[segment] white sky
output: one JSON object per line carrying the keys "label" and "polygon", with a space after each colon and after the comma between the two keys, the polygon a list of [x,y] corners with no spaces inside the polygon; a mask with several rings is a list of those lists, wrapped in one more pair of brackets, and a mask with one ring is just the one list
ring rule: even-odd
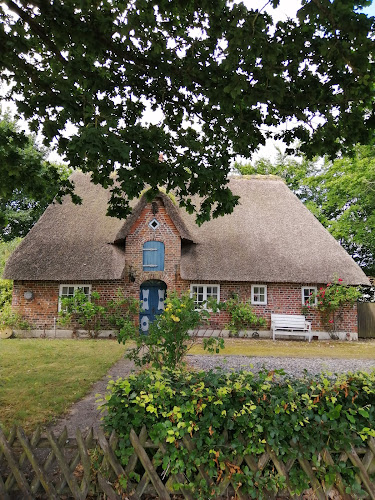
{"label": "white sky", "polygon": [[[280,6],[276,9],[272,9],[271,5],[268,5],[267,0],[243,0],[243,3],[249,8],[255,8],[268,11],[272,16],[275,22],[295,17],[297,11],[301,5],[300,0],[280,0]],[[258,152],[253,155],[253,159],[260,157],[274,158],[276,154],[276,147],[285,150],[285,145],[280,141],[268,140],[266,146],[261,146]],[[0,111],[4,112],[7,110],[13,115],[16,110],[15,104],[4,101],[2,98],[6,90],[3,84],[0,83]],[[371,6],[362,11],[368,15],[375,16],[375,2],[373,2]],[[49,158],[50,161],[61,162],[62,160],[55,151],[51,151]],[[20,126],[27,131],[27,123],[20,123]],[[147,121],[154,121],[151,116],[147,117]]]}

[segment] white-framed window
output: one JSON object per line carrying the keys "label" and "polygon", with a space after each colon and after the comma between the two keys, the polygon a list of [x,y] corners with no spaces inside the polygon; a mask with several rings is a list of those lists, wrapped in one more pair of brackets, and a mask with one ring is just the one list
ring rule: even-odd
{"label": "white-framed window", "polygon": [[216,299],[217,303],[220,301],[220,285],[216,284],[192,284],[190,287],[190,296],[195,298],[196,305],[201,305],[205,302],[210,298]]}
{"label": "white-framed window", "polygon": [[255,284],[256,285],[251,285],[251,304],[256,305],[266,305],[267,303],[267,285]]}
{"label": "white-framed window", "polygon": [[90,300],[91,292],[91,285],[83,284],[61,284],[59,288],[59,297],[58,310],[61,311],[61,299],[66,298],[73,297],[75,292],[78,290],[82,290],[85,295],[87,296],[88,300]]}
{"label": "white-framed window", "polygon": [[317,304],[317,300],[316,295],[313,302],[310,302],[310,296],[317,293],[317,287],[302,287],[302,305],[304,305],[304,306],[308,304],[312,305],[316,305]]}

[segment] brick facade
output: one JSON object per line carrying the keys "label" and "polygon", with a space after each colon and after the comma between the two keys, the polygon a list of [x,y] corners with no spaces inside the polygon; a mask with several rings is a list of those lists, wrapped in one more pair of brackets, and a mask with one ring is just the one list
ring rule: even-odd
{"label": "brick facade", "polygon": [[[123,280],[87,281],[63,282],[67,283],[92,284],[92,291],[99,292],[102,300],[107,301],[115,297],[119,289],[125,296],[139,298],[140,286],[147,280],[160,280],[166,283],[167,290],[175,290],[179,293],[190,290],[190,286],[193,282],[182,280],[180,276],[181,238],[177,229],[166,211],[160,198],[146,206],[126,237],[125,252],[125,271]],[[54,322],[58,315],[58,308],[59,282],[14,281],[13,305],[36,329],[50,329],[54,327]],[[255,313],[266,318],[269,330],[271,313],[302,314],[302,303],[301,288],[312,284],[270,283],[260,283],[267,286],[267,305],[253,305]],[[149,240],[162,241],[165,246],[165,264],[164,271],[143,271],[143,244]],[[199,281],[198,284],[220,284],[220,300],[224,301],[234,294],[238,295],[241,300],[251,300],[251,283],[235,282],[215,282]],[[355,305],[343,309],[340,330],[357,334],[357,309]],[[212,316],[211,323],[212,328],[222,329],[228,321],[228,316],[225,311]],[[312,329],[316,331],[325,331],[317,312],[311,309],[306,318],[312,322]],[[149,228],[149,224],[155,217],[161,225],[156,229]],[[32,291],[34,297],[30,300],[24,299],[25,291]]]}

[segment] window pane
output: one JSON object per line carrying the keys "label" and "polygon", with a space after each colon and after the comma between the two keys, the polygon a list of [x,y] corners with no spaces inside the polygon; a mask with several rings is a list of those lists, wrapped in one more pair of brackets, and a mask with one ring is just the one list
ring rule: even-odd
{"label": "window pane", "polygon": [[316,292],[316,288],[306,288],[306,286],[303,290],[303,300],[304,304],[308,303],[308,302],[312,303],[312,304],[316,302],[315,300],[311,300],[311,296]]}

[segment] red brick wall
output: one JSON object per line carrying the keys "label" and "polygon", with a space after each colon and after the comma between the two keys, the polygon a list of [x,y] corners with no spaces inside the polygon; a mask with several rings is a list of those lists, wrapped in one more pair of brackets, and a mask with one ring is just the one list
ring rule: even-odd
{"label": "red brick wall", "polygon": [[[13,304],[25,318],[37,328],[48,329],[53,327],[54,320],[58,315],[58,300],[59,282],[14,282]],[[253,305],[253,309],[257,315],[261,315],[267,319],[269,329],[271,313],[302,314],[301,287],[306,285],[286,284],[267,284],[267,295],[268,301],[267,305]],[[119,288],[125,295],[139,298],[140,282],[128,283],[121,281],[99,281],[97,282],[79,282],[92,284],[92,291],[98,291],[104,302],[115,297]],[[236,282],[220,283],[220,300],[224,301],[229,298],[235,293],[243,300],[251,300],[251,284]],[[339,330],[357,333],[357,306],[343,308],[342,319],[339,325]],[[318,331],[325,331],[324,326],[321,322],[320,315],[312,308],[306,316],[307,320],[312,321],[312,329]],[[211,326],[222,330],[229,319],[228,314],[223,310],[221,313],[212,315]],[[177,289],[179,293],[189,289],[191,283],[178,278],[176,287],[173,279],[169,284],[168,289],[173,290]],[[34,297],[31,301],[24,299],[24,293],[27,289],[33,291]],[[158,279],[163,277],[158,274]]]}
{"label": "red brick wall", "polygon": [[[55,282],[15,281],[13,285],[13,299],[12,304],[15,309],[37,329],[52,329],[54,325],[54,320],[58,318],[58,299],[60,282]],[[118,289],[125,291],[124,282],[119,280],[115,281],[98,281],[94,282],[88,281],[63,281],[64,284],[92,284],[92,291],[98,291],[104,303],[109,300],[115,298]],[[33,291],[33,300],[27,300],[23,297],[26,291]]]}
{"label": "red brick wall", "polygon": [[[315,286],[310,284],[266,283],[257,283],[255,284],[267,285],[267,305],[252,305],[254,312],[258,315],[264,317],[267,321],[267,329],[270,329],[271,317],[271,313],[288,314],[304,314],[307,320],[312,322],[312,329],[316,331],[325,331],[326,329],[322,323],[320,314],[312,307],[307,314],[302,309],[302,287],[307,286]],[[235,282],[225,282],[225,283],[201,281],[200,284],[220,284],[220,300],[225,301],[236,293],[242,301],[251,301],[251,283]],[[338,325],[340,330],[357,333],[357,304],[353,306],[348,306],[342,309],[341,314],[342,318]],[[212,326],[219,328],[223,328],[230,318],[224,310],[218,314],[212,316],[211,321]],[[186,287],[190,287],[190,283],[186,282]]]}
{"label": "red brick wall", "polygon": [[[151,203],[145,207],[136,223],[132,227],[126,239],[125,252],[125,272],[123,280],[105,281],[78,281],[74,283],[92,283],[92,291],[98,291],[104,301],[114,298],[119,288],[126,296],[138,298],[141,284],[148,280],[160,280],[166,282],[167,290],[175,290],[179,293],[190,290],[191,282],[182,280],[180,276],[181,241],[178,231],[164,208],[161,199],[156,199],[158,213],[153,213]],[[59,282],[26,282],[16,281],[14,285],[13,298],[13,305],[27,320],[38,328],[53,328],[54,319],[58,314],[58,304]],[[267,319],[269,329],[271,313],[302,314],[301,286],[312,286],[308,284],[267,284],[267,305],[253,305],[254,311]],[[165,246],[165,264],[164,271],[143,271],[143,243],[150,240],[162,241]],[[251,300],[251,283],[232,282],[220,283],[220,300],[224,301],[234,294],[238,294],[241,300]],[[357,333],[357,309],[355,305],[344,309],[340,329],[354,333]],[[319,314],[312,308],[306,318],[312,322],[312,329],[320,332],[324,330]],[[229,320],[227,313],[223,312],[212,316],[211,326],[222,329]],[[154,218],[158,219],[160,226],[155,231],[147,225]],[[35,297],[30,301],[23,298],[25,290],[31,290]],[[136,281],[131,281],[129,276],[130,271]],[[212,283],[202,281],[194,283]]]}

